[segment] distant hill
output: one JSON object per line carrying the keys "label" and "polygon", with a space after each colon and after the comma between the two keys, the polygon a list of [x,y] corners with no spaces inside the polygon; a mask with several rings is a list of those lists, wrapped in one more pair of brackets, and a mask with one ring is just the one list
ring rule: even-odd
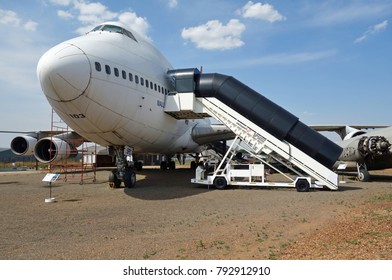
{"label": "distant hill", "polygon": [[10,163],[11,162],[35,162],[35,160],[34,156],[20,156],[16,155],[8,148],[0,148],[0,162]]}

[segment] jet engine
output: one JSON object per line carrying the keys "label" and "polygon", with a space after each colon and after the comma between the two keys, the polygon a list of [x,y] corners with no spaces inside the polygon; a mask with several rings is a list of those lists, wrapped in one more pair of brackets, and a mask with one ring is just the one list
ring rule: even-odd
{"label": "jet engine", "polygon": [[24,155],[28,156],[33,155],[34,151],[34,148],[37,142],[37,138],[27,135],[22,135],[14,138],[11,142],[10,147],[12,152],[17,155]]}
{"label": "jet engine", "polygon": [[36,144],[34,149],[34,153],[37,160],[44,163],[48,163],[65,159],[71,157],[76,156],[78,152],[76,148],[72,147],[69,143],[59,138],[55,137],[47,137],[39,140]]}
{"label": "jet engine", "polygon": [[385,155],[391,152],[390,151],[389,149],[391,145],[390,143],[385,137],[381,136],[371,136],[369,137],[365,136],[361,138],[360,139],[358,143],[358,150],[360,154],[363,158],[367,158],[370,157],[372,158]]}

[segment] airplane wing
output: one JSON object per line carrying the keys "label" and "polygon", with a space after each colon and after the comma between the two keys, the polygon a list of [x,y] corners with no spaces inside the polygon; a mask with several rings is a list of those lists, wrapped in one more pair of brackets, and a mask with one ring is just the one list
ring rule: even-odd
{"label": "airplane wing", "polygon": [[310,127],[317,131],[325,131],[336,132],[340,136],[342,140],[346,138],[347,134],[348,135],[354,136],[354,134],[358,134],[357,132],[363,129],[370,129],[385,128],[390,126],[384,125],[310,125]]}
{"label": "airplane wing", "polygon": [[204,145],[215,141],[227,140],[231,140],[235,138],[235,134],[223,124],[213,124],[202,126],[204,125],[197,124],[193,129],[191,134],[193,141],[194,141],[200,145]]}
{"label": "airplane wing", "polygon": [[[38,139],[40,139],[46,137],[56,135],[63,133],[63,131],[10,131],[6,130],[8,131],[0,131],[0,133],[17,134],[23,135],[27,135],[35,137]],[[75,133],[74,131],[73,133]]]}
{"label": "airplane wing", "polygon": [[384,125],[310,125],[310,127],[317,131],[330,131],[334,132],[338,131],[347,127],[350,127],[356,129],[368,129],[385,128],[390,126]]}

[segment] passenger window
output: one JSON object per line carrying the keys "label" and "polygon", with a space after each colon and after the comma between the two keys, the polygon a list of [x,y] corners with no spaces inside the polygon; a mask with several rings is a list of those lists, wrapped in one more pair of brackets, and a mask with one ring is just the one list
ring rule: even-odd
{"label": "passenger window", "polygon": [[118,68],[114,68],[114,73],[117,78],[119,76],[119,72]]}
{"label": "passenger window", "polygon": [[146,86],[148,89],[149,85],[149,82],[146,78]]}
{"label": "passenger window", "polygon": [[138,84],[139,83],[139,79],[138,75],[135,75],[135,83]]}
{"label": "passenger window", "polygon": [[111,73],[111,69],[109,65],[105,65],[105,70],[108,75],[112,74]]}
{"label": "passenger window", "polygon": [[132,73],[129,73],[129,81],[132,82],[133,81],[133,77]]}
{"label": "passenger window", "polygon": [[126,79],[126,73],[123,69],[122,71],[122,75],[123,79]]}
{"label": "passenger window", "polygon": [[158,92],[161,92],[161,88],[158,84]]}
{"label": "passenger window", "polygon": [[142,77],[141,76],[140,80],[142,87],[144,84],[144,78]]}
{"label": "passenger window", "polygon": [[154,86],[155,91],[157,91],[157,85],[155,83]]}
{"label": "passenger window", "polygon": [[99,72],[101,72],[101,64],[99,62],[95,62],[95,69]]}
{"label": "passenger window", "polygon": [[150,82],[150,88],[153,89],[153,82]]}

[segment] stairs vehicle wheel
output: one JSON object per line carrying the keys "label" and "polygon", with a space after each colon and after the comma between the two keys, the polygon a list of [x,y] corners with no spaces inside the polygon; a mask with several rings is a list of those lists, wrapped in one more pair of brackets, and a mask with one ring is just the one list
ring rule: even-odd
{"label": "stairs vehicle wheel", "polygon": [[298,192],[308,192],[310,188],[310,185],[308,180],[306,179],[298,179],[295,184],[295,188],[296,188]]}
{"label": "stairs vehicle wheel", "polygon": [[214,186],[218,189],[221,190],[226,189],[227,185],[227,182],[225,178],[223,177],[216,177],[213,182]]}

